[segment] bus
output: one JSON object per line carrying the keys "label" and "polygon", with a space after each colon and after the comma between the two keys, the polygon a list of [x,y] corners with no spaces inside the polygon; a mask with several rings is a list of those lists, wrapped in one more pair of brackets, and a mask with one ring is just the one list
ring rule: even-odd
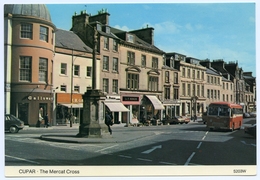
{"label": "bus", "polygon": [[243,110],[242,106],[237,104],[226,102],[212,102],[208,107],[207,111],[206,120],[207,128],[211,129],[209,130],[218,129],[223,129],[230,130],[232,131],[236,129],[240,129],[242,125],[243,121]]}

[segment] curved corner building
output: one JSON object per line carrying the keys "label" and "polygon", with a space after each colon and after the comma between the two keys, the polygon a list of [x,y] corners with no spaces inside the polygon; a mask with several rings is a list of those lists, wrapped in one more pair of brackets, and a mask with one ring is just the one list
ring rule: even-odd
{"label": "curved corner building", "polygon": [[55,39],[54,35],[55,27],[51,20],[50,14],[46,6],[41,4],[10,4],[4,6],[4,44],[5,96],[5,113],[12,114],[24,121],[26,125],[35,126],[40,115],[43,117],[47,112],[50,118],[52,116],[52,105],[53,101],[52,84],[52,76],[54,51]]}

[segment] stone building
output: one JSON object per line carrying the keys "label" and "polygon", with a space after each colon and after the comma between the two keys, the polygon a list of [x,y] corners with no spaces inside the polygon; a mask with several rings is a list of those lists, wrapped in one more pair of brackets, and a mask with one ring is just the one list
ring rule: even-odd
{"label": "stone building", "polygon": [[55,25],[52,23],[49,11],[45,5],[32,4],[6,4],[4,7],[4,52],[5,86],[5,113],[11,113],[24,121],[26,125],[35,126],[38,120],[47,114],[52,118],[53,96],[52,92],[53,84],[52,75],[55,37],[54,33],[55,29]]}
{"label": "stone building", "polygon": [[180,67],[181,73],[180,77],[181,81],[180,83],[181,89],[180,95],[181,107],[181,114],[184,115],[188,115],[192,117],[195,115],[199,117],[204,110],[205,112],[206,106],[205,104],[206,100],[205,88],[206,80],[206,67],[205,67],[199,64],[200,60],[193,58],[189,57],[185,57],[180,63]]}
{"label": "stone building", "polygon": [[[79,122],[79,121],[82,116],[83,101],[82,96],[92,85],[92,48],[88,47],[74,32],[65,30],[57,29],[55,33],[55,55],[53,59],[53,81],[54,105],[53,109],[55,114],[53,118],[54,122],[53,124],[62,124],[66,123],[69,119],[70,115],[76,116],[75,122]],[[100,58],[98,54],[97,59],[99,60],[96,62],[100,62]]]}

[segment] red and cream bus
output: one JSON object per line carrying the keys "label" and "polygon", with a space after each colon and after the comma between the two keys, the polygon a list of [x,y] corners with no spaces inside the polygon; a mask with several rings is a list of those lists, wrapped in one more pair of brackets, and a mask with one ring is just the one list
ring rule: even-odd
{"label": "red and cream bus", "polygon": [[243,121],[243,111],[242,106],[237,104],[225,102],[214,102],[209,105],[207,111],[207,115],[206,120],[207,124],[207,128],[210,128],[210,130],[217,129],[225,129],[229,130],[240,129],[242,125]]}

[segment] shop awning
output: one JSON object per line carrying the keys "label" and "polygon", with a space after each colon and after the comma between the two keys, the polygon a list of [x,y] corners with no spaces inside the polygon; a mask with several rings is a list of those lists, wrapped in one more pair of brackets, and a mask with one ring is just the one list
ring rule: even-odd
{"label": "shop awning", "polygon": [[120,102],[104,102],[106,106],[110,109],[111,112],[126,112],[130,110],[128,109]]}
{"label": "shop awning", "polygon": [[75,108],[83,108],[83,103],[74,104],[68,103],[59,103],[59,105],[65,106],[69,108],[72,108],[70,107]]}
{"label": "shop awning", "polygon": [[163,105],[157,97],[153,95],[146,95],[146,97],[150,100],[154,107],[155,108],[153,109],[160,110],[164,109],[164,106]]}

